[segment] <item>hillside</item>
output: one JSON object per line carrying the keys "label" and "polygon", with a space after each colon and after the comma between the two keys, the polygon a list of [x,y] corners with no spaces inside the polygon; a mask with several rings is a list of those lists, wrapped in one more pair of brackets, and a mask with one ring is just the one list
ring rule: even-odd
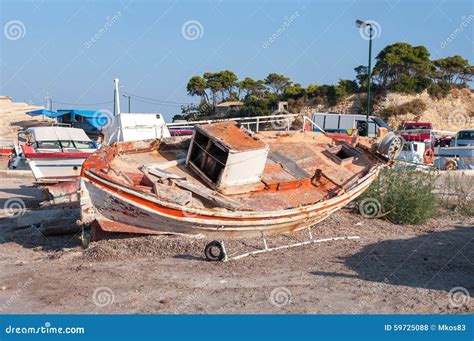
{"label": "hillside", "polygon": [[[392,128],[397,129],[406,121],[424,121],[431,122],[436,130],[442,130],[457,131],[463,129],[474,129],[474,92],[466,88],[464,89],[452,89],[446,97],[441,99],[436,99],[432,97],[425,91],[420,94],[412,95],[397,93],[389,93],[384,98],[375,101],[373,110],[373,114],[384,118]],[[350,96],[341,103],[335,106],[329,106],[319,105],[311,107],[305,107],[301,112],[309,114],[315,111],[328,111],[349,114],[356,114],[361,112],[365,106],[366,94],[356,94]],[[387,117],[386,112],[389,107],[392,112],[403,111],[398,109],[401,105],[415,101],[424,103],[420,114],[413,112],[409,112],[405,114],[391,115]]]}
{"label": "hillside", "polygon": [[[11,97],[7,96],[0,96],[0,136],[7,137],[12,137],[16,136],[16,132],[26,127],[29,127],[44,122],[43,117],[32,117],[26,114],[26,112],[44,108],[39,106],[33,106],[26,103],[18,102],[13,102]],[[46,119],[47,122],[52,121],[50,119]]]}

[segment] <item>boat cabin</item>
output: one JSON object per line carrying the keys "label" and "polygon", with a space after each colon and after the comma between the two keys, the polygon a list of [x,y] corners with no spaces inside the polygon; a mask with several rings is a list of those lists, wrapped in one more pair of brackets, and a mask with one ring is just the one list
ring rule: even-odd
{"label": "boat cabin", "polygon": [[23,140],[27,146],[33,149],[37,152],[57,153],[78,152],[93,152],[96,148],[95,144],[86,134],[82,129],[65,127],[33,127],[19,133],[19,141]]}
{"label": "boat cabin", "polygon": [[233,193],[246,192],[253,187],[260,186],[269,150],[268,144],[249,135],[238,127],[234,121],[224,121],[216,123],[196,126],[187,155],[186,165],[211,187],[222,193]]}

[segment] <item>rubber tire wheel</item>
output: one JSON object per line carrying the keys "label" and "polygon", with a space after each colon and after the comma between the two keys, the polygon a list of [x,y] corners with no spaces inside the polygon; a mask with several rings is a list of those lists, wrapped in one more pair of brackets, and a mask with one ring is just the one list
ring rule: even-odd
{"label": "rubber tire wheel", "polygon": [[446,171],[455,170],[457,169],[457,166],[455,162],[451,160],[449,161],[445,164],[445,169]]}
{"label": "rubber tire wheel", "polygon": [[[204,249],[205,256],[208,261],[221,261],[225,258],[225,254],[224,249],[222,245],[219,241],[212,241],[206,245],[205,250]],[[216,256],[213,252],[214,247],[215,248],[219,249],[219,254],[217,255]]]}

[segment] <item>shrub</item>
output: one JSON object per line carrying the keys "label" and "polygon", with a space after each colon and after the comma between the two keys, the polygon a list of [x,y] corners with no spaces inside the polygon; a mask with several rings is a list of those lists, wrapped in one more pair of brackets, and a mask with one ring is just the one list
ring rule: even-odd
{"label": "shrub", "polygon": [[426,104],[420,99],[415,99],[411,101],[397,106],[390,106],[386,108],[382,111],[382,116],[385,118],[402,115],[411,114],[417,117],[421,116],[421,115],[426,109]]}
{"label": "shrub", "polygon": [[402,74],[397,81],[392,84],[391,89],[396,92],[407,93],[413,94],[420,93],[431,85],[432,81],[426,77],[416,77],[405,74]]}
{"label": "shrub", "polygon": [[452,212],[466,216],[474,216],[474,177],[473,177],[456,172],[448,172],[441,178],[439,193],[441,199],[440,204],[441,208],[446,209]]}
{"label": "shrub", "polygon": [[428,88],[428,93],[433,97],[439,99],[446,97],[451,89],[451,85],[445,81],[441,81],[437,83],[432,83]]}
{"label": "shrub", "polygon": [[[422,172],[399,169],[383,169],[378,177],[372,184],[357,200],[360,212],[364,215],[364,213],[372,217],[377,216],[383,216],[388,218],[391,222],[399,224],[421,224],[428,220],[434,213],[434,206],[436,202],[436,198],[433,192],[434,187],[435,175],[433,172]],[[374,208],[379,210],[378,214],[373,213]]]}

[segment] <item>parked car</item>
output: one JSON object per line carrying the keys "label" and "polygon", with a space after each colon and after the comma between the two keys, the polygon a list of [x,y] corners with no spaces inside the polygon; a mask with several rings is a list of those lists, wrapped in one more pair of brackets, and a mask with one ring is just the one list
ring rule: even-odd
{"label": "parked car", "polygon": [[451,147],[473,146],[474,146],[474,130],[460,130],[452,140],[450,144]]}
{"label": "parked car", "polygon": [[454,147],[439,148],[437,156],[434,162],[435,166],[439,169],[444,170],[452,170],[456,169],[467,170],[474,170],[474,148],[471,146],[456,146]]}
{"label": "parked car", "polygon": [[435,147],[448,147],[453,139],[453,137],[451,136],[444,136],[437,138],[435,143]]}
{"label": "parked car", "polygon": [[[343,133],[348,135],[352,135],[353,130],[356,129],[364,132],[366,124],[366,116],[364,115],[343,114],[333,113],[314,113],[312,117],[313,122],[317,124],[322,129],[327,132],[338,133]],[[376,137],[378,132],[378,128],[382,127],[391,130],[389,126],[381,119],[373,116],[369,116],[369,137]],[[318,127],[313,127],[313,131],[319,131]]]}

